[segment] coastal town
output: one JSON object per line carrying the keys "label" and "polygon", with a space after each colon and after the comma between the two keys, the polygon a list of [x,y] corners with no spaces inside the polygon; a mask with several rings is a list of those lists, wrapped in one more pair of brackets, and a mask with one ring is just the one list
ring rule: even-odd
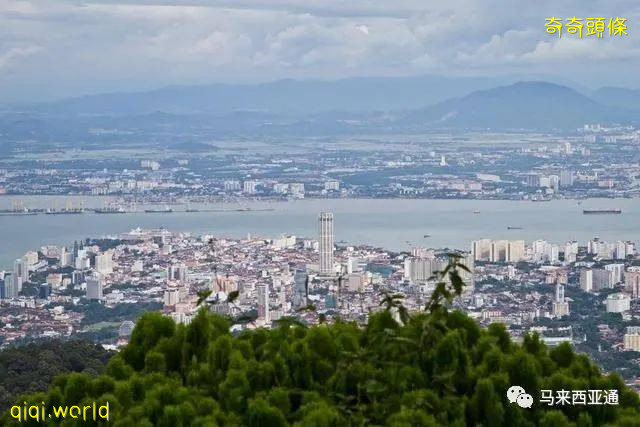
{"label": "coastal town", "polygon": [[640,130],[630,126],[605,126],[589,124],[574,132],[554,134],[527,133],[483,134],[472,133],[454,134],[433,133],[397,136],[381,135],[364,140],[357,137],[334,138],[319,152],[315,140],[298,139],[294,150],[282,141],[267,139],[259,144],[242,141],[220,141],[221,147],[209,144],[200,151],[189,153],[169,149],[157,151],[123,149],[119,152],[97,148],[90,150],[72,150],[62,144],[54,150],[41,153],[15,153],[13,157],[0,162],[0,194],[17,195],[107,196],[113,199],[106,205],[91,206],[70,202],[37,208],[19,199],[2,210],[3,214],[72,213],[120,213],[153,209],[157,211],[198,211],[194,204],[220,201],[273,200],[312,198],[414,198],[523,200],[544,201],[560,198],[633,197],[640,195],[637,148],[640,143]]}
{"label": "coastal town", "polygon": [[[385,293],[402,295],[402,303],[410,312],[423,311],[452,254],[446,251],[417,247],[401,252],[335,241],[332,212],[318,214],[318,235],[309,237],[286,235],[272,237],[249,235],[239,240],[211,235],[172,232],[166,229],[136,229],[113,236],[90,238],[72,245],[42,246],[15,260],[13,270],[0,273],[0,322],[4,346],[45,338],[85,337],[115,349],[127,342],[137,317],[147,310],[159,311],[187,325],[199,309],[205,308],[233,320],[232,331],[271,326],[288,317],[309,325],[340,320],[365,324],[370,314],[380,309]],[[463,295],[454,302],[454,308],[463,310],[481,324],[504,323],[513,337],[520,341],[526,333],[536,332],[548,346],[568,342],[595,358],[605,370],[614,370],[631,382],[640,372],[640,262],[634,242],[623,241],[609,242],[596,238],[586,242],[561,242],[481,239],[470,243],[469,250],[455,253],[470,272],[460,271],[465,284]]]}

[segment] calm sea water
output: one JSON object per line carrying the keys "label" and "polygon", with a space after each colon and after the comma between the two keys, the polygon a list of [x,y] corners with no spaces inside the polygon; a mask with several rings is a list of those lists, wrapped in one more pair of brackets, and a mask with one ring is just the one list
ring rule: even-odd
{"label": "calm sea water", "polygon": [[[468,249],[472,240],[483,238],[503,238],[531,240],[544,239],[559,243],[574,239],[583,243],[595,236],[608,240],[625,240],[640,241],[640,199],[596,199],[584,200],[581,205],[571,199],[546,202],[463,200],[336,199],[330,200],[305,200],[286,202],[251,202],[239,204],[207,205],[211,208],[228,209],[243,207],[257,209],[270,208],[274,211],[258,212],[176,212],[167,214],[139,213],[111,215],[84,214],[76,215],[0,216],[0,269],[11,267],[12,261],[28,250],[47,244],[70,244],[75,240],[125,232],[135,227],[149,228],[164,227],[173,231],[187,231],[231,237],[240,237],[250,233],[267,237],[276,237],[284,232],[313,238],[316,234],[316,217],[318,212],[326,210],[334,213],[335,240],[353,243],[365,243],[396,250],[406,250],[413,246]],[[18,199],[30,207],[64,207],[68,197],[22,197],[0,196],[0,209],[7,209]],[[582,215],[582,208],[614,208],[624,209],[622,215]],[[76,205],[81,198],[86,206],[97,207],[104,205],[104,197],[74,198]],[[507,226],[523,227],[521,230],[507,230]]]}

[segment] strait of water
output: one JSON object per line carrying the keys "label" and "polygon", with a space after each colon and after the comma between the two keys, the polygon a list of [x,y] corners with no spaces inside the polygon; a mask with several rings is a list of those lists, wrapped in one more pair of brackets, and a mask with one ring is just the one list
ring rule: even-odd
{"label": "strait of water", "polygon": [[[289,233],[304,237],[316,237],[316,215],[321,211],[333,211],[335,240],[356,244],[365,243],[393,250],[406,250],[414,246],[469,249],[471,241],[482,238],[505,239],[523,239],[528,243],[539,238],[558,243],[576,239],[582,244],[594,236],[607,240],[625,240],[640,241],[640,199],[585,199],[579,206],[576,200],[557,200],[546,202],[487,200],[346,199],[314,200],[281,202],[251,202],[202,205],[190,207],[221,209],[247,208],[256,209],[274,209],[267,211],[230,212],[193,212],[65,215],[0,216],[0,270],[11,268],[13,261],[29,250],[36,250],[43,245],[71,245],[74,240],[118,234],[137,227],[146,228],[164,227],[172,231],[184,231],[213,234],[222,237],[242,237],[249,233],[269,238]],[[44,196],[25,197],[3,196],[0,200],[0,209],[9,209],[14,201],[19,200],[31,208],[64,207],[68,197]],[[582,215],[583,208],[619,208],[623,210],[622,215]],[[105,198],[97,197],[72,198],[76,207],[81,199],[86,207],[99,207],[104,205]],[[507,226],[523,228],[509,231]]]}

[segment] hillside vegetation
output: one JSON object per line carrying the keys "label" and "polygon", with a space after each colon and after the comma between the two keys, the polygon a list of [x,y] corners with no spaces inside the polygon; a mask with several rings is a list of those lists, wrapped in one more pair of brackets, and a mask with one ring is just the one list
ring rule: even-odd
{"label": "hillside vegetation", "polygon": [[27,344],[22,346],[7,348],[0,351],[0,411],[3,411],[13,404],[20,395],[28,392],[45,391],[55,376],[70,372],[84,372],[92,375],[96,375],[101,372],[112,353],[105,350],[99,345],[84,340],[62,341],[55,340]]}

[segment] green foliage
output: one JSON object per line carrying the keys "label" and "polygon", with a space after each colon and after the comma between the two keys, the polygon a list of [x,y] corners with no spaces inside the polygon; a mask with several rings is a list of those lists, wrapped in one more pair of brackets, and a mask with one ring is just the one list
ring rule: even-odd
{"label": "green foliage", "polygon": [[[604,375],[583,355],[577,355],[570,346],[561,346],[549,351],[537,336],[527,336],[522,345],[512,342],[503,324],[483,329],[463,313],[446,310],[447,303],[461,291],[454,277],[450,276],[430,312],[410,314],[402,311],[401,299],[395,294],[384,295],[381,311],[371,315],[365,327],[341,321],[309,327],[289,318],[281,319],[273,330],[253,329],[233,337],[229,331],[231,322],[202,309],[189,326],[175,325],[172,320],[157,313],[147,313],[138,321],[129,345],[109,362],[103,376],[94,377],[82,373],[61,376],[52,383],[47,394],[28,396],[27,401],[44,401],[48,407],[58,404],[76,404],[84,400],[111,401],[110,415],[118,426],[217,426],[312,426],[325,427],[378,425],[399,426],[479,425],[490,426],[636,425],[640,415],[640,398],[615,375]],[[549,407],[538,403],[540,389],[617,389],[621,398],[618,406]],[[525,410],[507,401],[506,390],[517,383],[534,395],[534,408]],[[13,420],[5,413],[3,421],[6,425]]]}
{"label": "green foliage", "polygon": [[20,347],[8,348],[0,351],[0,410],[5,410],[23,393],[47,390],[54,376],[69,372],[79,372],[83,371],[95,375],[101,372],[111,353],[92,343],[85,341],[71,341],[67,342],[55,341],[47,341],[39,343],[31,343]]}
{"label": "green foliage", "polygon": [[[64,308],[71,311],[78,311],[83,313],[85,317],[82,320],[82,325],[90,325],[102,322],[112,322],[128,320],[134,321],[142,314],[148,311],[153,311],[161,308],[161,304],[156,302],[140,303],[133,304],[129,303],[122,303],[118,304],[112,308],[106,306],[97,301],[89,301],[85,304],[79,305],[73,305],[69,304]],[[84,296],[83,292],[78,296]]]}

